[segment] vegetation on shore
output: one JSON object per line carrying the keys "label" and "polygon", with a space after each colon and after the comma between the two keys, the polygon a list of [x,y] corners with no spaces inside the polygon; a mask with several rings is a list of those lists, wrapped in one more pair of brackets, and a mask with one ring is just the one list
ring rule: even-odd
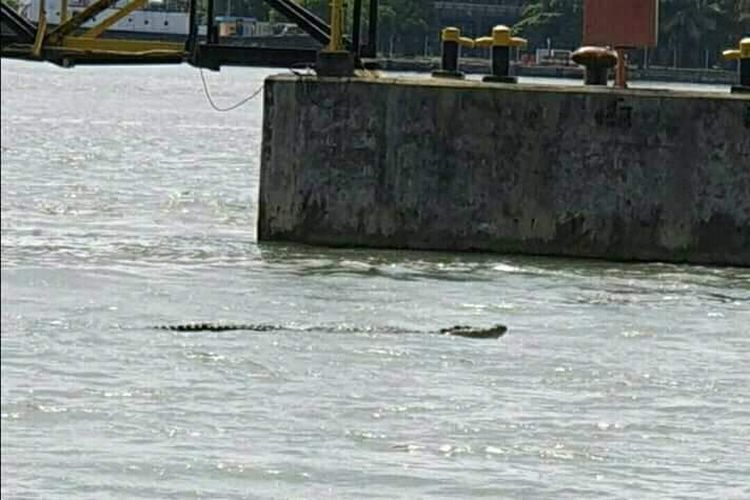
{"label": "vegetation on shore", "polygon": [[[701,67],[705,65],[707,55],[710,61],[715,61],[722,49],[737,46],[740,38],[750,35],[750,0],[660,0],[659,23],[659,44],[649,57],[651,63],[687,67]],[[547,38],[553,39],[555,48],[575,48],[581,44],[583,0],[527,0],[521,20],[513,27],[517,32],[529,39],[533,46],[543,46]]]}

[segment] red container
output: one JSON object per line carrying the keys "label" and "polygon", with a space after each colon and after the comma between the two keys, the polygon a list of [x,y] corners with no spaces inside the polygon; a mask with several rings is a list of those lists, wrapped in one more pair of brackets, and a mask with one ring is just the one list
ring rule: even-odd
{"label": "red container", "polygon": [[656,46],[658,35],[658,0],[584,0],[583,45],[590,45],[609,46],[619,48],[636,48]]}

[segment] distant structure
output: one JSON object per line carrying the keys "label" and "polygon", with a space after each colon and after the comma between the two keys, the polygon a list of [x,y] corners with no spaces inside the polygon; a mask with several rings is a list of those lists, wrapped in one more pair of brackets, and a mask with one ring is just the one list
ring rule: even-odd
{"label": "distant structure", "polygon": [[440,27],[453,26],[460,27],[463,32],[470,36],[478,36],[489,33],[492,27],[498,24],[512,25],[520,18],[525,0],[435,0],[434,5],[437,23]]}

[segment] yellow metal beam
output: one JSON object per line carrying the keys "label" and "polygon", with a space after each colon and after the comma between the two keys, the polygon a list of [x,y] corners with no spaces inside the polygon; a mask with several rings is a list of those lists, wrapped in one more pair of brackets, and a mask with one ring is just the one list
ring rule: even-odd
{"label": "yellow metal beam", "polygon": [[95,26],[83,33],[82,37],[88,37],[95,38],[99,36],[107,29],[121,19],[135,10],[139,9],[146,4],[148,0],[133,0],[121,8],[115,13],[103,20]]}
{"label": "yellow metal beam", "polygon": [[69,1],[67,0],[61,0],[61,4],[60,23],[63,23],[67,21],[69,17]]}
{"label": "yellow metal beam", "polygon": [[67,21],[60,24],[47,35],[47,42],[53,44],[58,44],[66,36],[70,34],[84,23],[111,6],[115,4],[118,0],[98,0],[85,9],[75,15]]}
{"label": "yellow metal beam", "polygon": [[330,42],[325,50],[329,52],[336,52],[344,50],[343,39],[343,6],[343,0],[331,0],[331,12],[330,21],[331,31]]}
{"label": "yellow metal beam", "polygon": [[41,55],[41,51],[43,44],[46,32],[47,24],[46,17],[46,13],[43,1],[40,5],[38,20],[37,30],[33,47],[32,48],[32,54],[34,57],[38,57]]}
{"label": "yellow metal beam", "polygon": [[134,54],[153,52],[176,53],[184,54],[184,43],[178,43],[142,40],[122,39],[106,39],[86,37],[65,37],[62,41],[61,45],[63,48],[93,53]]}

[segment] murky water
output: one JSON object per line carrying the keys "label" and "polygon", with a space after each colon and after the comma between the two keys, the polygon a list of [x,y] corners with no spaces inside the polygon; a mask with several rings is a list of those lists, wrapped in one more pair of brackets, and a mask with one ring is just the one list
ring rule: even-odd
{"label": "murky water", "polygon": [[[261,115],[260,99],[232,113],[215,113],[205,102],[197,70],[187,67],[115,67],[60,69],[47,65],[2,61],[2,498],[474,498],[750,498],[750,269],[647,265],[475,255],[325,249],[255,242],[255,230]],[[269,71],[237,69],[206,75],[218,105],[230,105],[256,89]],[[190,321],[231,321],[275,325],[272,331],[174,332],[151,329],[153,325]],[[510,332],[501,339],[485,341],[439,336],[429,332],[454,324],[488,325],[506,323]]]}

